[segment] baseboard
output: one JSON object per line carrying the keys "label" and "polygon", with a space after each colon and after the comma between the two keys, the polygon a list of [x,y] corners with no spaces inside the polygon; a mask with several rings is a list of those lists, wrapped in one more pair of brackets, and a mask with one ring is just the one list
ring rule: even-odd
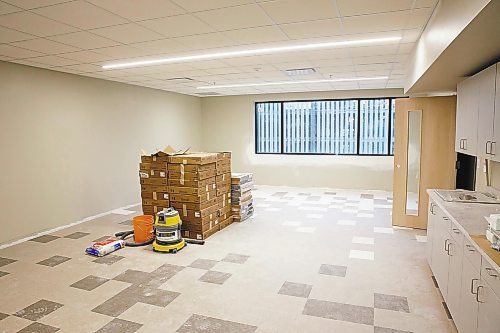
{"label": "baseboard", "polygon": [[14,245],[19,244],[34,238],[61,230],[83,223],[94,220],[94,219],[108,215],[119,209],[127,209],[141,204],[139,203],[136,203],[128,205],[122,207],[116,208],[106,212],[100,213],[96,215],[90,216],[75,222],[65,225],[43,231],[17,240],[8,242],[9,243],[0,244],[0,249],[7,248]]}

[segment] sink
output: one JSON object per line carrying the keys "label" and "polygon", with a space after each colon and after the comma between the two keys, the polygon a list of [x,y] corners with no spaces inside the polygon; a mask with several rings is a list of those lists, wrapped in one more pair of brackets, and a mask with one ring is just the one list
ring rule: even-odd
{"label": "sink", "polygon": [[444,201],[453,202],[472,203],[495,204],[500,204],[500,201],[491,195],[487,193],[477,192],[473,191],[459,190],[436,190],[436,192]]}

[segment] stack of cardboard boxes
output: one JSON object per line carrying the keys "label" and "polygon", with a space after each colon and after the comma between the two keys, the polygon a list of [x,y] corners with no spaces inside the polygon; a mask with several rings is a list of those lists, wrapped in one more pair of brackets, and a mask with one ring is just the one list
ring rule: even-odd
{"label": "stack of cardboard boxes", "polygon": [[253,187],[253,174],[249,173],[233,173],[231,180],[231,196],[232,210],[233,218],[235,222],[241,222],[247,219],[252,215],[254,210],[253,205],[253,201],[251,191]]}
{"label": "stack of cardboard boxes", "polygon": [[[165,204],[175,208],[179,213],[183,222],[182,227],[183,237],[197,239],[205,239],[222,228],[232,223],[230,194],[231,188],[231,153],[185,153],[183,154],[173,154],[167,157],[165,182],[166,196],[168,200]],[[143,200],[143,214],[153,214],[158,211],[160,206],[149,210],[148,202]],[[149,193],[145,193],[142,198],[153,196]],[[144,179],[151,178],[141,178],[141,185]]]}
{"label": "stack of cardboard boxes", "polygon": [[160,152],[150,156],[141,156],[141,162],[139,167],[140,171],[139,172],[141,189],[141,193],[143,212],[146,215],[154,215],[165,208],[169,207],[169,195],[167,179],[168,171],[168,156],[165,154]]}

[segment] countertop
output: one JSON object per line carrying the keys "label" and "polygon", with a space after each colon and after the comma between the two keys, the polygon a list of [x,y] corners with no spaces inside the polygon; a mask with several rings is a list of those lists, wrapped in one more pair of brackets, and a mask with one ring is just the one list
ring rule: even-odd
{"label": "countertop", "polygon": [[461,228],[465,235],[468,239],[488,262],[493,267],[500,273],[500,267],[470,236],[484,236],[489,223],[484,218],[494,213],[500,214],[500,204],[485,204],[473,203],[451,202],[444,201],[435,191],[434,189],[428,189],[427,191],[429,195],[435,202],[450,218],[457,226]]}

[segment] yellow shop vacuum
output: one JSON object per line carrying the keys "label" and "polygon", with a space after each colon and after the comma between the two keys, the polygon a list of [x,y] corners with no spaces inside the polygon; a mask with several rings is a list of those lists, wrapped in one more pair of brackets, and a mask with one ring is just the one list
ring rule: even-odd
{"label": "yellow shop vacuum", "polygon": [[160,252],[168,252],[175,253],[183,248],[186,244],[185,240],[182,238],[181,231],[182,222],[178,212],[173,208],[165,208],[163,211],[156,213],[155,224],[155,239],[153,243],[153,250]]}

